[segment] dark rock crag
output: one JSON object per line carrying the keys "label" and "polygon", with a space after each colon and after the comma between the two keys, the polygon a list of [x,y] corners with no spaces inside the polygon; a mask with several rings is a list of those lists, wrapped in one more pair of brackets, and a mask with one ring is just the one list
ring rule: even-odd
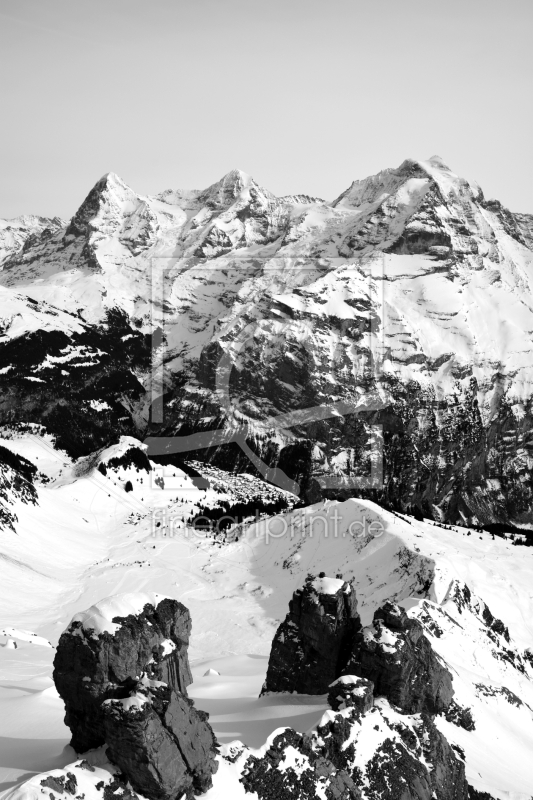
{"label": "dark rock crag", "polygon": [[[361,792],[347,770],[337,768],[315,745],[313,737],[298,733],[292,729],[288,728],[274,738],[263,757],[250,756],[246,761],[241,780],[247,793],[255,792],[260,800],[319,800],[324,797],[333,800],[361,800]],[[295,766],[285,766],[287,751],[290,747]]]}
{"label": "dark rock crag", "polygon": [[289,613],[278,629],[273,641],[266,679],[262,692],[296,692],[306,694],[325,694],[330,685],[339,675],[348,658],[355,634],[361,627],[355,591],[351,584],[340,579],[329,579],[322,573],[318,578],[308,577],[304,587],[295,592],[289,604]]}
{"label": "dark rock crag", "polygon": [[[389,719],[386,711],[376,707],[371,710],[362,721],[356,709],[351,709],[349,714],[337,714],[317,727],[317,741],[325,757],[329,759],[338,770],[348,771],[359,785],[370,786],[369,797],[378,797],[383,800],[467,800],[468,794],[464,764],[456,755],[444,736],[439,732],[430,716],[424,713],[419,717],[405,717],[405,721]],[[374,730],[385,729],[382,743],[377,746],[369,760],[361,767],[356,767],[357,753],[359,741],[363,744],[370,728]],[[357,726],[354,738],[353,725]]]}
{"label": "dark rock crag", "polygon": [[207,722],[208,714],[195,709],[190,699],[166,686],[151,688],[138,687],[126,700],[107,700],[104,704],[106,742],[109,757],[128,777],[132,786],[136,791],[152,800],[170,800],[174,798],[193,797],[193,793],[203,793],[212,786],[212,775],[216,770],[215,754],[216,742],[212,731]]}
{"label": "dark rock crag", "polygon": [[192,681],[187,654],[191,625],[189,610],[175,599],[164,598],[147,602],[139,613],[112,617],[106,630],[94,630],[91,620],[98,617],[99,605],[74,619],[60,639],[54,663],[54,681],[66,708],[65,722],[72,731],[71,745],[78,753],[107,744],[109,757],[125,774],[134,790],[153,800],[175,800],[206,791],[211,785],[211,776],[217,770],[215,737],[208,723],[208,715],[195,709],[185,690]]}
{"label": "dark rock crag", "polygon": [[388,602],[375,612],[373,625],[366,628],[357,635],[351,657],[346,668],[347,672],[363,677],[373,682],[375,694],[386,697],[392,704],[409,715],[425,711],[433,715],[446,710],[453,698],[452,678],[448,670],[439,659],[425,635],[421,623],[408,617],[405,611],[398,606]]}
{"label": "dark rock crag", "polygon": [[[308,576],[305,586],[295,592],[289,604],[289,613],[278,629],[273,641],[265,683],[262,692],[296,692],[304,694],[322,694],[329,692],[332,698],[339,685],[336,681],[341,675],[364,679],[372,685],[364,696],[381,696],[406,713],[413,714],[423,711],[433,714],[445,711],[451,703],[453,692],[451,675],[434,651],[420,622],[409,618],[403,608],[388,602],[375,612],[373,624],[363,629],[358,615],[355,591],[352,585],[339,579],[329,579],[322,573],[318,578]],[[357,705],[352,700],[346,705]]]}
{"label": "dark rock crag", "polygon": [[121,623],[114,635],[104,632],[98,635],[84,629],[82,621],[74,621],[60,638],[55,659],[53,676],[58,692],[64,701],[66,710],[65,722],[72,732],[71,746],[79,753],[102,745],[105,741],[105,730],[102,704],[105,700],[127,698],[143,673],[150,679],[164,682],[179,692],[186,695],[186,688],[192,681],[187,654],[191,625],[190,615],[187,608],[175,600],[163,599],[157,606],[147,605],[140,614],[115,619]]}
{"label": "dark rock crag", "polygon": [[[322,573],[318,579],[309,576],[303,589],[296,591],[290,604],[290,612],[276,633],[272,648],[264,691],[294,691],[313,694],[328,692],[328,702],[332,710],[325,714],[314,733],[301,735],[289,729],[274,738],[264,756],[247,758],[241,779],[247,791],[255,791],[261,800],[274,797],[278,800],[323,797],[350,800],[364,796],[393,800],[469,800],[464,763],[434,724],[433,715],[446,712],[452,702],[453,692],[451,675],[433,650],[420,622],[409,618],[403,608],[388,602],[375,612],[372,626],[361,628],[353,585],[338,579],[329,579]],[[367,743],[374,742],[369,753]]]}
{"label": "dark rock crag", "polygon": [[[302,735],[289,728],[276,736],[263,756],[250,756],[245,763],[241,780],[246,790],[257,794],[260,800],[317,800],[325,797],[329,800],[358,800],[362,797],[384,800],[469,800],[463,760],[458,758],[429,715],[404,716],[375,707],[362,715],[355,707],[336,714],[326,714],[314,733]],[[375,737],[377,743],[367,757],[360,753],[368,750],[368,740]]]}

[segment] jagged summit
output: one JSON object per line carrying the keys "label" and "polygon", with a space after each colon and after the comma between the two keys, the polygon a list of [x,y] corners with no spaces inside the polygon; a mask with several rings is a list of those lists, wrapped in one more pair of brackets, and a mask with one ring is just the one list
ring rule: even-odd
{"label": "jagged summit", "polygon": [[110,188],[118,187],[129,190],[130,188],[115,172],[111,171],[106,173],[96,182],[95,187]]}
{"label": "jagged summit", "polygon": [[216,182],[203,191],[198,196],[198,201],[214,207],[227,208],[240,199],[245,202],[250,199],[250,192],[270,199],[274,199],[274,195],[268,191],[259,186],[253,178],[249,174],[237,169],[233,169]]}
{"label": "jagged summit", "polygon": [[71,220],[65,235],[84,236],[91,232],[91,222],[103,212],[108,215],[122,216],[132,212],[139,203],[140,198],[116,173],[110,172],[103,175],[95,184]]}

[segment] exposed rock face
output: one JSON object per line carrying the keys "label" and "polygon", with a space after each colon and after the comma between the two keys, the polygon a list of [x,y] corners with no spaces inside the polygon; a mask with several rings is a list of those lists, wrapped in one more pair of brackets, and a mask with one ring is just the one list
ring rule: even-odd
{"label": "exposed rock face", "polygon": [[255,792],[260,800],[320,800],[325,797],[335,800],[360,800],[361,794],[349,772],[338,768],[315,747],[312,738],[298,733],[292,729],[288,729],[274,738],[263,757],[250,756],[246,762],[241,780],[247,792]]}
{"label": "exposed rock face", "polygon": [[247,791],[255,791],[261,800],[313,800],[324,797],[339,800],[355,800],[362,797],[383,800],[469,800],[464,766],[427,714],[412,716],[399,714],[384,700],[379,705],[362,714],[355,708],[349,708],[337,713],[329,712],[325,714],[314,733],[302,736],[289,728],[276,736],[262,758],[252,755],[246,760],[241,780]]}
{"label": "exposed rock face", "polygon": [[476,728],[475,722],[470,708],[467,708],[460,706],[453,699],[448,707],[444,712],[446,720],[468,731],[474,731]]}
{"label": "exposed rock face", "polygon": [[266,679],[262,692],[295,692],[307,694],[322,694],[327,692],[330,685],[339,675],[349,656],[355,633],[361,628],[355,592],[351,584],[340,579],[329,579],[322,572],[320,578],[309,576],[304,587],[295,592],[289,604],[289,614],[279,627],[273,640]]}
{"label": "exposed rock face", "polygon": [[7,448],[0,446],[0,530],[5,527],[13,529],[18,518],[12,507],[18,501],[35,504],[37,503],[37,494],[34,483],[37,473],[37,468],[24,457],[17,455]]}
{"label": "exposed rock face", "polygon": [[[112,634],[105,630],[100,634],[88,625],[92,623],[75,617],[67,630],[60,638],[54,663],[54,680],[58,691],[65,703],[66,711],[65,721],[72,732],[71,746],[79,753],[101,745],[105,742],[102,702],[112,698],[126,698],[143,673],[152,679],[164,682],[181,693],[186,693],[186,688],[192,681],[187,654],[191,624],[189,610],[175,600],[162,598],[156,606],[147,603],[137,615],[114,616],[116,630]],[[90,617],[91,608],[86,614]]]}
{"label": "exposed rock face", "polygon": [[121,700],[109,700],[104,703],[105,733],[109,757],[128,776],[134,790],[152,799],[170,800],[182,797],[182,793],[192,798],[193,792],[202,793],[211,787],[213,774],[216,770],[216,741],[207,720],[209,715],[195,709],[190,699],[166,686],[153,686],[154,682],[145,681],[143,685],[137,687],[128,698]]}
{"label": "exposed rock face", "polygon": [[[468,791],[463,762],[457,758],[451,747],[436,727],[428,715],[413,717],[394,712],[385,701],[362,717],[353,708],[334,715],[326,715],[317,729],[317,738],[323,753],[337,768],[348,771],[360,786],[365,785],[371,789],[366,796],[387,800],[468,800]],[[364,757],[365,743],[371,735],[374,741],[374,747],[371,756]]]}
{"label": "exposed rock face", "polygon": [[[0,419],[17,420],[42,424],[55,435],[57,448],[64,449],[74,458],[87,455],[115,441],[121,435],[139,434],[131,410],[144,398],[144,389],[139,377],[150,365],[152,337],[141,332],[122,311],[115,309],[109,311],[100,325],[85,324],[80,317],[57,309],[47,303],[15,296],[0,286],[0,309],[13,316],[36,320],[36,329],[23,336],[3,339],[0,345],[0,369],[2,373],[2,391],[0,395]],[[44,376],[37,381],[25,379],[39,374],[41,369]],[[0,332],[5,328],[0,318]]]}
{"label": "exposed rock face", "polygon": [[[372,706],[372,695],[384,697],[406,713],[414,714],[423,711],[434,714],[447,710],[453,696],[451,675],[435,653],[420,622],[409,618],[402,608],[389,602],[375,612],[373,625],[362,629],[357,609],[357,600],[352,585],[339,579],[326,578],[322,572],[320,578],[309,576],[303,589],[297,590],[289,604],[290,612],[278,629],[273,641],[263,693],[270,691],[321,694],[329,691],[328,700],[335,710],[343,704],[364,710]],[[342,675],[346,676],[343,682],[336,681]]]}
{"label": "exposed rock face", "polygon": [[468,788],[469,789],[468,800],[496,800],[493,795],[492,795],[487,792],[482,791],[478,791],[469,785]]}
{"label": "exposed rock face", "polygon": [[205,791],[211,784],[211,776],[216,770],[216,742],[206,714],[195,709],[193,703],[186,695],[186,688],[192,681],[187,654],[191,624],[189,610],[176,600],[155,595],[118,595],[101,602],[75,617],[59,642],[54,663],[54,681],[66,708],[65,721],[72,731],[71,745],[79,753],[107,743],[110,758],[125,773],[135,790],[149,797],[167,800]]}
{"label": "exposed rock face", "polygon": [[374,686],[371,681],[352,675],[345,675],[334,681],[330,686],[327,701],[331,708],[335,711],[342,710],[346,708],[354,708],[365,714],[373,706],[373,692]]}
{"label": "exposed rock face", "polygon": [[389,602],[375,612],[373,624],[359,633],[356,637],[351,657],[346,667],[347,673],[361,676],[373,682],[375,695],[386,697],[390,702],[407,713],[412,714],[424,711],[435,714],[447,709],[453,697],[452,679],[450,673],[438,658],[425,635],[421,623],[408,617],[404,610]]}

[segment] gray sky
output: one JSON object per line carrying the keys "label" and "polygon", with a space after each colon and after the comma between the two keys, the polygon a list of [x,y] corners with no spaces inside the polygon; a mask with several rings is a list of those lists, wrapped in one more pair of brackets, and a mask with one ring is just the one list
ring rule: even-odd
{"label": "gray sky", "polygon": [[332,200],[354,180],[401,163],[406,157],[425,158],[439,153],[455,172],[478,181],[488,197],[496,197],[513,210],[533,212],[532,35],[533,2],[525,0],[279,0],[0,0],[0,60],[2,71],[0,142],[0,218],[29,213],[70,217],[99,176],[113,170],[139,193],[156,193],[166,188],[203,188],[238,166],[276,194],[304,192]]}

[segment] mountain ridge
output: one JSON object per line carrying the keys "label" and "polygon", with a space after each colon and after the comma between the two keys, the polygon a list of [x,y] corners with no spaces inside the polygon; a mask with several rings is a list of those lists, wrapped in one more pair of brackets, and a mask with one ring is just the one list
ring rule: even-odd
{"label": "mountain ridge", "polygon": [[[478,185],[458,177],[436,156],[426,161],[411,160],[352,184],[332,203],[302,195],[277,198],[240,170],[232,170],[205,190],[168,190],[154,197],[138,195],[111,172],[97,182],[66,228],[41,236],[5,260],[0,286],[47,308],[58,307],[56,322],[69,338],[80,321],[110,338],[100,351],[123,347],[116,338],[136,340],[141,348],[128,362],[129,378],[112,390],[117,416],[105,420],[84,405],[73,408],[72,365],[56,375],[36,361],[18,365],[7,359],[12,340],[26,337],[22,317],[4,314],[0,353],[2,379],[7,388],[0,409],[0,419],[18,417],[23,406],[33,422],[46,422],[52,409],[42,393],[52,387],[76,418],[76,428],[101,432],[79,436],[90,447],[104,446],[117,430],[121,435],[182,437],[191,433],[210,434],[194,456],[237,471],[249,462],[231,442],[218,446],[216,433],[245,426],[248,445],[268,468],[287,469],[308,501],[318,499],[333,481],[338,497],[366,491],[356,477],[369,474],[371,433],[377,425],[384,431],[384,484],[368,490],[372,498],[403,510],[416,507],[426,515],[462,523],[510,522],[531,525],[529,464],[533,454],[531,335],[533,328],[532,220],[526,215],[515,216],[497,201],[487,201]],[[270,429],[268,421],[287,413],[338,405],[367,409],[330,418]],[[112,386],[109,361],[96,353],[78,376],[90,387],[91,401],[107,402],[102,386]],[[162,396],[163,423],[155,419],[152,402]],[[221,391],[221,364],[227,363],[227,388]],[[43,385],[29,383],[29,363]],[[53,349],[55,363],[67,352]],[[122,323],[108,327],[109,314]],[[50,313],[42,327],[50,332]]]}

